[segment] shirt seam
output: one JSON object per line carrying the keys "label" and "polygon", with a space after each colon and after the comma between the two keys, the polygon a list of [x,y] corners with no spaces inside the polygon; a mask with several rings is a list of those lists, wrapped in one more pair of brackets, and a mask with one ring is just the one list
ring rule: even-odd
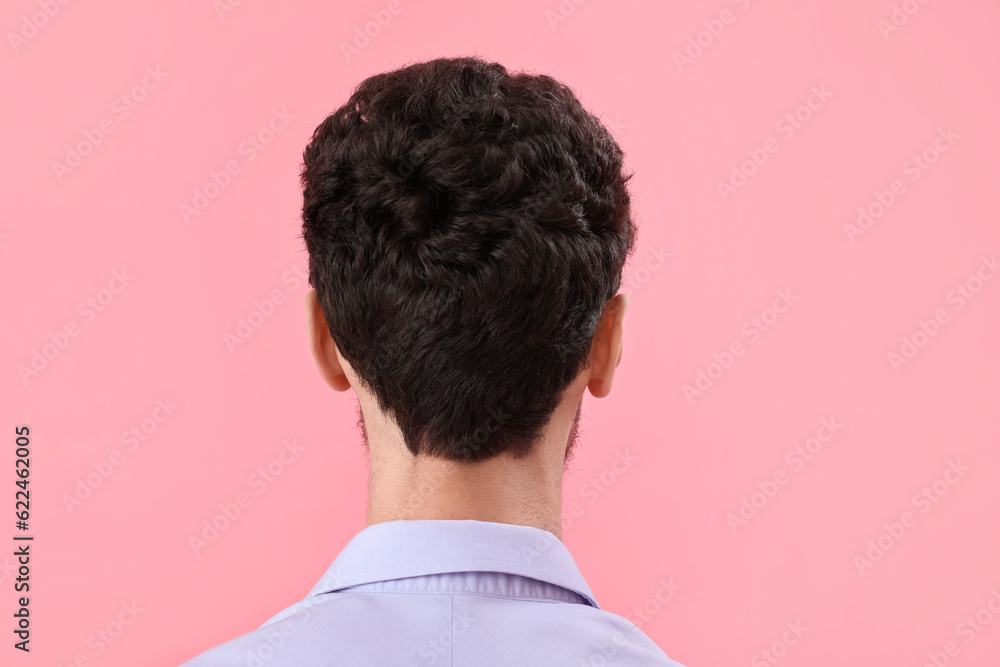
{"label": "shirt seam", "polygon": [[485,597],[493,599],[519,600],[532,602],[578,604],[590,605],[583,596],[579,596],[583,602],[553,598],[526,596],[511,596],[488,593],[472,592],[467,593],[450,591],[388,591],[366,590],[345,590],[329,591],[327,595],[346,594],[352,593],[359,594],[365,594],[369,593],[376,594],[399,595],[449,595],[453,598],[457,595],[465,595],[477,597]]}
{"label": "shirt seam", "polygon": [[[427,564],[433,565],[452,564],[459,564],[463,565],[469,562],[469,558],[442,560],[438,559],[430,560],[424,560],[385,567],[353,570],[355,575],[362,575],[376,573],[390,572],[394,570],[404,569],[418,567]],[[556,575],[562,578],[574,578],[561,571],[532,565],[529,565],[529,569],[531,569]],[[501,563],[511,563],[510,559],[475,558],[471,560],[476,562]],[[478,571],[476,570],[459,570],[462,571]],[[519,576],[531,576],[523,574]]]}

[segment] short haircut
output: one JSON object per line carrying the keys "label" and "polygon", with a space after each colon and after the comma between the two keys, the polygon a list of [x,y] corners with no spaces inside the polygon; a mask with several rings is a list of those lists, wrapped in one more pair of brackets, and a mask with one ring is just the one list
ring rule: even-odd
{"label": "short haircut", "polygon": [[410,452],[460,461],[480,461],[508,451],[517,458],[531,451],[571,382],[592,362],[591,341],[606,302],[615,296],[636,236],[621,148],[596,117],[584,109],[569,87],[549,76],[508,72],[503,65],[473,57],[435,59],[375,75],[360,83],[346,102],[318,125],[304,151],[302,233],[309,255],[309,277],[339,351],[400,430]]}

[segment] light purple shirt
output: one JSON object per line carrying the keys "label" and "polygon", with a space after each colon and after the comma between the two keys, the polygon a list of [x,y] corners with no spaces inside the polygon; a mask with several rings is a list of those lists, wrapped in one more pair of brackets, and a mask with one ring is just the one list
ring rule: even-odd
{"label": "light purple shirt", "polygon": [[358,533],[345,547],[306,598],[274,616],[257,630],[215,647],[185,663],[182,667],[273,667],[334,666],[352,667],[629,666],[681,667],[628,620],[600,609],[565,545],[551,533],[537,528],[471,520],[407,520],[370,525]]}

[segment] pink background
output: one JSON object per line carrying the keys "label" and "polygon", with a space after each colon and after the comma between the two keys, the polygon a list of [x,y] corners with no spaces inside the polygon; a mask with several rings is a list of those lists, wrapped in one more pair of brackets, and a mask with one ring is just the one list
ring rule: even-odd
{"label": "pink background", "polygon": [[[338,3],[194,1],[159,3],[9,0],[2,12],[3,159],[0,279],[4,510],[13,541],[14,425],[32,428],[32,653],[12,650],[13,556],[0,556],[1,663],[61,665],[174,665],[251,629],[304,596],[364,521],[366,471],[350,396],[329,391],[313,367],[303,323],[298,168],[310,132],[364,77],[418,60],[472,54],[562,79],[607,123],[626,152],[642,236],[625,276],[631,296],[624,360],[610,398],[586,401],[582,443],[564,493],[567,544],[603,607],[634,619],[671,657],[690,666],[771,664],[760,651],[774,651],[782,665],[922,664],[997,665],[1000,651],[1000,574],[1000,355],[1000,284],[982,261],[1000,254],[997,193],[1000,6],[985,0],[898,3],[878,2],[713,1],[694,3],[513,1],[502,3],[413,0]],[[189,541],[242,492],[252,503],[196,555]],[[268,483],[253,476],[293,440],[305,449]],[[65,504],[82,479],[110,465],[113,472],[70,511]],[[98,639],[132,602],[141,609],[110,645]],[[392,18],[353,54],[342,51],[373,18]],[[70,172],[55,173],[70,147],[98,143]],[[867,228],[848,234],[862,206],[879,213],[878,196],[890,204]],[[718,185],[751,156],[744,183],[723,197]],[[226,340],[248,316],[258,325],[239,345]],[[770,312],[780,289],[791,293],[791,306]],[[121,441],[123,433],[146,426],[145,441]],[[186,222],[180,206],[208,205]],[[842,425],[831,438],[823,419]],[[785,627],[809,628],[797,640]],[[793,452],[811,445],[808,461]]]}

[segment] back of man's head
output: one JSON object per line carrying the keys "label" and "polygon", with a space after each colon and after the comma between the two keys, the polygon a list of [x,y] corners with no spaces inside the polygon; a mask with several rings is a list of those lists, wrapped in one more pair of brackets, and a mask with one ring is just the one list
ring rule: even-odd
{"label": "back of man's head", "polygon": [[309,275],[337,348],[401,431],[410,452],[463,461],[480,461],[504,452],[524,456],[538,438],[569,385],[590,362],[591,339],[605,303],[615,295],[635,238],[622,151],[601,123],[583,108],[570,89],[546,75],[510,74],[502,65],[473,58],[454,58],[415,64],[368,78],[357,87],[350,99],[317,127],[304,153],[303,235],[309,254]]}

